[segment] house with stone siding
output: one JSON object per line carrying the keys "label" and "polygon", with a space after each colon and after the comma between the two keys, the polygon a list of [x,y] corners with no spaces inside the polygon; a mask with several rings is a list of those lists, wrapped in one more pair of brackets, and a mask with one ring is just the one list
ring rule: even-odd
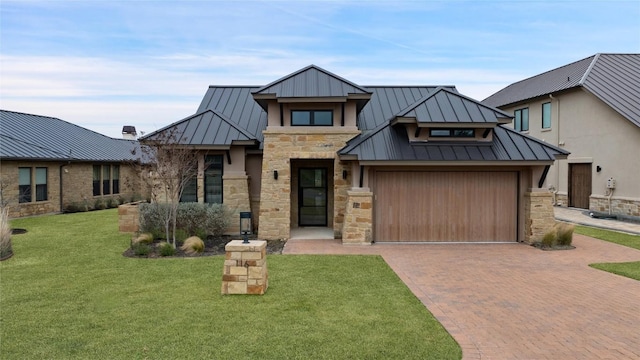
{"label": "house with stone siding", "polygon": [[56,118],[4,110],[0,110],[0,181],[2,202],[8,206],[10,218],[62,212],[68,210],[92,209],[112,206],[143,196],[138,173],[131,165],[135,158],[131,151],[139,146],[136,140],[114,139]]}
{"label": "house with stone siding", "polygon": [[640,54],[603,54],[594,55],[583,59],[511,84],[484,100],[483,104],[496,107],[514,115],[512,123],[507,125],[520,133],[532,136],[571,152],[567,159],[559,159],[550,169],[543,186],[554,189],[556,205],[587,209],[626,216],[640,216],[640,117]]}
{"label": "house with stone siding", "polygon": [[142,138],[151,139],[169,131],[181,134],[181,141],[200,153],[198,175],[192,179],[182,200],[224,204],[236,213],[251,211],[259,239],[290,239],[293,230],[309,227],[325,228],[345,244],[369,244],[377,242],[531,242],[539,237],[554,224],[551,194],[543,185],[550,166],[558,159],[566,158],[569,152],[508,128],[513,116],[460,94],[454,86],[361,86],[312,64],[263,86],[210,86],[195,113]]}

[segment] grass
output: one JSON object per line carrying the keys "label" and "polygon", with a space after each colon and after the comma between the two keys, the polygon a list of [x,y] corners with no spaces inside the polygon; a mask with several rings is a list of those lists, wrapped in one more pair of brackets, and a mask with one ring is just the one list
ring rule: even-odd
{"label": "grass", "polygon": [[28,229],[28,234],[14,236],[14,257],[0,264],[0,352],[3,358],[111,359],[194,359],[205,358],[228,359],[331,359],[340,358],[393,359],[459,359],[462,355],[459,346],[398,278],[379,256],[303,256],[273,255],[268,257],[270,286],[264,296],[224,296],[220,294],[223,256],[167,259],[136,259],[123,257],[122,253],[129,245],[129,236],[117,233],[117,211],[113,209],[100,211],[13,220],[12,226]]}
{"label": "grass", "polygon": [[[575,231],[576,233],[607,241],[640,250],[640,236],[583,226],[576,226]],[[600,263],[590,264],[591,267],[640,281],[640,261],[636,261],[634,262],[612,263]]]}

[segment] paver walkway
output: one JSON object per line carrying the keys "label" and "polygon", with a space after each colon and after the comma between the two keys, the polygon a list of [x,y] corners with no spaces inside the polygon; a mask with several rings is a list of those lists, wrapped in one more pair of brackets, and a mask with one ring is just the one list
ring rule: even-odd
{"label": "paver walkway", "polygon": [[464,359],[640,359],[640,282],[588,267],[588,263],[636,261],[640,260],[640,251],[579,235],[574,235],[575,250],[561,251],[542,251],[523,244],[437,244],[350,246],[343,245],[337,240],[290,240],[285,247],[285,254],[379,254],[461,345]]}

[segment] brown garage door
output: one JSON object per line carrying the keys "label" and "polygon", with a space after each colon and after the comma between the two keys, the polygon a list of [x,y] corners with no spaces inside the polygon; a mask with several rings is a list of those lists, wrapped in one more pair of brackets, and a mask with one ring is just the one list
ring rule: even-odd
{"label": "brown garage door", "polygon": [[393,172],[377,171],[375,175],[375,239],[379,242],[419,241],[432,242],[480,242],[517,241],[517,208],[518,176],[517,172],[476,172],[472,171],[454,172]]}

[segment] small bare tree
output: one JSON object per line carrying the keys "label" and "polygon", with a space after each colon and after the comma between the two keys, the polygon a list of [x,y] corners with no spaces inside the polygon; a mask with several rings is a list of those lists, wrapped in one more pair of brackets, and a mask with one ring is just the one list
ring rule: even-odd
{"label": "small bare tree", "polygon": [[156,202],[166,201],[168,205],[163,216],[163,222],[167,240],[176,248],[176,231],[178,206],[185,187],[190,180],[197,176],[198,166],[198,154],[194,148],[185,144],[186,140],[176,128],[171,128],[150,136],[140,141],[140,148],[141,156],[138,160],[138,164],[142,164],[146,169],[151,171],[150,176],[140,176],[150,182],[152,200]]}

